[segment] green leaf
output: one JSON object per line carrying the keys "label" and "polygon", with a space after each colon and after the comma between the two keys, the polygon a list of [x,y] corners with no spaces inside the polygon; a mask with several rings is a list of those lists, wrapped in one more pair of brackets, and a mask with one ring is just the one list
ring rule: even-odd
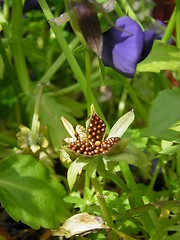
{"label": "green leaf", "polygon": [[169,44],[166,44],[160,41],[155,41],[153,45],[153,47],[150,53],[146,59],[140,63],[138,64],[137,69],[138,72],[159,72],[162,70],[178,70],[180,67],[180,52],[176,47]]}
{"label": "green leaf", "polygon": [[49,172],[44,165],[37,161],[36,159],[29,155],[14,155],[16,156],[11,156],[4,160],[0,161],[0,200],[2,205],[6,210],[11,217],[16,221],[20,220],[24,223],[35,229],[39,229],[41,226],[52,229],[58,227],[60,223],[64,221],[68,216],[69,218],[69,213],[63,200],[66,194],[64,187],[54,179],[51,177]]}
{"label": "green leaf", "polygon": [[153,103],[152,107],[150,111],[149,126],[150,129],[152,134],[155,133],[160,133],[164,131],[180,120],[180,89],[174,88],[176,89],[170,89],[162,91],[156,98]]}
{"label": "green leaf", "polygon": [[86,159],[82,158],[84,159],[78,159],[73,162],[70,166],[67,173],[67,178],[70,190],[72,190],[73,187],[76,181],[77,177],[78,174],[82,171],[83,167],[87,165],[91,160],[92,159]]}
{"label": "green leaf", "polygon": [[147,159],[145,154],[138,149],[136,148],[130,147],[126,147],[124,151],[122,153],[114,155],[108,155],[103,157],[104,160],[109,162],[107,163],[109,164],[114,162],[125,162],[129,164],[131,164],[140,168],[142,168],[147,167],[148,163]]}

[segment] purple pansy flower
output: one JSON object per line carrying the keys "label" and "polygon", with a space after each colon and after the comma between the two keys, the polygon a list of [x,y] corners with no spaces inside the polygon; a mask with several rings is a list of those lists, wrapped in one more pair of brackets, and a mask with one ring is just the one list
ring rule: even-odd
{"label": "purple pansy flower", "polygon": [[134,76],[136,69],[137,64],[141,61],[145,59],[148,55],[152,47],[153,41],[155,37],[154,31],[148,30],[143,32],[139,24],[127,16],[118,19],[115,23],[115,25],[125,30],[122,32],[114,28],[112,28],[103,34],[103,43],[102,60],[105,66],[111,67],[125,76],[131,78]]}

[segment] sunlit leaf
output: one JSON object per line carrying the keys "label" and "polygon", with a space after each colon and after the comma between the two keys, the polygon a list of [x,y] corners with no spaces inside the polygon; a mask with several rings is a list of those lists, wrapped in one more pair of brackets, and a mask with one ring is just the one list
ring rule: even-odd
{"label": "sunlit leaf", "polygon": [[160,133],[166,130],[171,127],[172,127],[172,125],[179,121],[180,121],[180,90],[176,88],[174,89],[170,89],[160,92],[153,102],[152,107],[150,111],[149,126],[151,133],[156,133],[154,134]]}
{"label": "sunlit leaf", "polygon": [[49,172],[45,166],[29,155],[15,155],[8,158],[0,162],[0,200],[2,206],[15,221],[19,221],[19,220],[35,229],[39,229],[41,226],[52,229],[57,228],[61,222],[63,222],[68,216],[69,218],[69,213],[63,200],[66,194],[65,190],[61,183],[59,183],[51,177]]}
{"label": "sunlit leaf", "polygon": [[155,41],[153,45],[153,47],[150,53],[146,59],[140,63],[138,64],[137,69],[138,72],[159,72],[162,70],[178,70],[180,67],[180,52],[176,47],[169,44],[166,44],[160,41]]}

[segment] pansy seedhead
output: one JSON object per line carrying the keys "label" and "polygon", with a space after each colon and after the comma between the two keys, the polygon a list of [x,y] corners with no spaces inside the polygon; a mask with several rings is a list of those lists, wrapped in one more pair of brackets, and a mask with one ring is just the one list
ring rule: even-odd
{"label": "pansy seedhead", "polygon": [[104,121],[99,117],[97,113],[93,110],[91,115],[86,122],[86,128],[78,124],[75,131],[72,125],[63,117],[61,118],[64,125],[66,129],[71,136],[71,138],[67,138],[64,140],[66,144],[64,146],[69,154],[78,157],[92,157],[98,155],[98,154],[105,155],[116,153],[121,151],[124,149],[128,142],[127,140],[121,140],[120,138],[127,129],[134,119],[134,115],[133,111],[131,111],[118,120],[112,129],[107,137],[105,137],[106,129],[106,125]]}

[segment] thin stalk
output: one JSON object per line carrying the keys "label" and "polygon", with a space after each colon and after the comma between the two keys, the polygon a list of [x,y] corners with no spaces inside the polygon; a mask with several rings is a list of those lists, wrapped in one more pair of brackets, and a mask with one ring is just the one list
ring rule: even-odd
{"label": "thin stalk", "polygon": [[[132,174],[129,168],[128,164],[124,163],[120,163],[121,170],[124,177],[127,183],[133,198],[134,203],[136,206],[140,206],[144,205],[144,203],[142,199],[142,197],[137,186]],[[156,233],[156,229],[150,216],[148,212],[144,212],[140,214],[143,221],[145,228],[146,226],[147,231],[151,237]]]}
{"label": "thin stalk", "polygon": [[[86,79],[79,65],[71,51],[62,33],[61,29],[52,22],[49,22],[50,25],[57,38],[57,40],[73,72],[75,76],[75,77],[79,83],[82,91],[84,95],[86,98],[87,99],[86,80]],[[51,12],[46,1],[44,0],[38,0],[38,1],[47,20],[51,19],[55,18],[54,17]],[[98,113],[104,120],[107,125],[107,128],[109,128],[106,120],[97,102],[96,98],[95,98],[92,93],[92,103],[94,104],[95,108]]]}
{"label": "thin stalk", "polygon": [[20,86],[23,93],[27,95],[31,93],[31,84],[26,64],[22,46],[22,18],[23,20],[22,11],[22,1],[20,0],[15,0],[17,1],[13,1],[12,10],[12,37],[13,41],[12,44],[14,60]]}
{"label": "thin stalk", "polygon": [[13,87],[14,90],[17,96],[19,94],[19,90],[17,85],[16,80],[14,76],[15,75],[10,65],[7,55],[2,42],[2,40],[0,37],[0,53],[2,57],[5,67],[5,72],[6,78]]}
{"label": "thin stalk", "polygon": [[[91,178],[92,183],[94,188],[96,192],[97,198],[99,204],[104,217],[106,222],[107,222],[107,225],[111,228],[115,228],[114,222],[113,222],[111,214],[110,214],[105,201],[103,197],[103,196],[100,184],[96,176],[95,178]],[[114,240],[118,240],[118,237],[115,232],[112,231],[111,234],[112,239]]]}
{"label": "thin stalk", "polygon": [[[45,83],[50,81],[50,80],[58,69],[59,69],[66,59],[65,55],[63,54],[65,53],[62,53],[51,66],[45,74],[44,74],[40,80],[40,82],[41,82]],[[72,42],[69,45],[69,46],[71,50],[75,48],[78,44],[79,43],[79,39],[77,38],[78,37],[74,38]]]}
{"label": "thin stalk", "polygon": [[87,90],[86,95],[87,93],[87,107],[88,115],[90,115],[90,110],[92,102],[92,98],[91,85],[91,62],[90,55],[87,49],[86,54],[86,74]]}
{"label": "thin stalk", "polygon": [[3,14],[5,19],[8,20],[9,18],[9,0],[4,0],[3,9]]}
{"label": "thin stalk", "polygon": [[[80,68],[80,67],[70,49],[59,27],[52,22],[49,21],[49,24],[54,32],[57,38],[57,40],[72,70],[75,76],[78,81],[85,96],[86,97],[87,97],[86,92],[86,83],[85,78]],[[39,0],[39,3],[45,16],[47,20],[53,19],[54,17],[50,10],[46,1],[44,0]]]}
{"label": "thin stalk", "polygon": [[172,34],[175,27],[176,21],[176,8],[174,8],[174,10],[172,14],[168,24],[165,32],[164,33],[163,38],[162,36],[162,41],[165,41],[163,42],[168,43],[169,40]]}
{"label": "thin stalk", "polygon": [[153,172],[153,176],[150,183],[146,192],[147,196],[152,190],[158,175],[160,167],[160,165],[157,165],[154,174]]}
{"label": "thin stalk", "polygon": [[121,178],[114,174],[109,172],[108,170],[106,173],[106,177],[110,179],[120,188],[128,194],[129,194],[129,190],[125,183],[123,182]]}
{"label": "thin stalk", "polygon": [[[177,178],[180,179],[180,163],[179,163],[180,162],[180,153],[177,153],[177,159],[176,159],[176,162],[177,164],[176,165],[177,165],[176,170],[177,171]],[[180,195],[180,194],[179,195]],[[180,196],[179,197],[180,197]]]}
{"label": "thin stalk", "polygon": [[174,201],[169,200],[171,201],[160,201],[149,203],[139,207],[136,207],[126,211],[126,213],[122,214],[123,213],[119,214],[118,215],[117,213],[116,218],[120,218],[131,217],[135,215],[138,215],[143,212],[151,211],[155,209],[167,208],[168,209],[175,208],[179,208],[180,206],[180,201],[172,200]]}
{"label": "thin stalk", "polygon": [[123,79],[122,77],[124,86],[128,93],[131,98],[135,104],[136,108],[139,112],[145,123],[148,124],[148,117],[146,111],[144,107],[141,103],[137,96],[137,93],[136,92],[131,86],[127,80],[128,79]]}
{"label": "thin stalk", "polygon": [[15,147],[17,147],[17,139],[10,136],[7,136],[7,134],[2,134],[4,133],[0,132],[0,142],[7,144],[10,146]]}
{"label": "thin stalk", "polygon": [[177,40],[176,45],[180,50],[180,0],[177,0],[176,3],[176,36]]}
{"label": "thin stalk", "polygon": [[118,17],[120,17],[124,16],[124,14],[122,10],[116,0],[115,3],[115,11]]}
{"label": "thin stalk", "polygon": [[90,179],[87,172],[85,172],[85,176],[84,187],[84,199],[88,199],[88,192],[90,185]]}
{"label": "thin stalk", "polygon": [[39,115],[41,100],[42,95],[43,85],[40,85],[38,88],[38,92],[37,94],[35,108],[32,122],[31,133],[31,143],[32,145],[36,145],[37,143],[37,138],[39,131]]}
{"label": "thin stalk", "polygon": [[119,2],[119,5],[122,6],[122,7],[126,13],[127,14],[139,24],[143,30],[144,30],[144,29],[142,25],[139,21],[135,13],[126,0],[119,0],[116,2]]}

